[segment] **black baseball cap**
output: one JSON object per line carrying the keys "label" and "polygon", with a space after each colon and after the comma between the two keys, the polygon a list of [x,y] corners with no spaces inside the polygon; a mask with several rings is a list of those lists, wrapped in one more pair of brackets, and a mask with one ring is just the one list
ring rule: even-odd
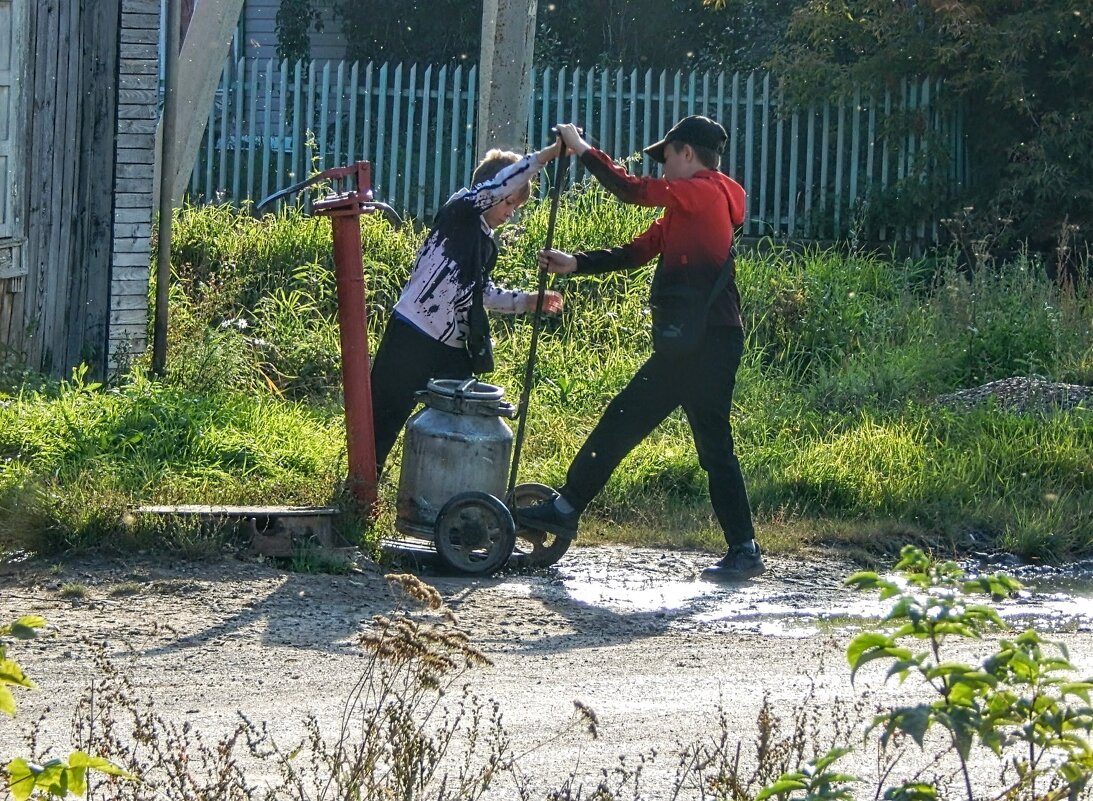
{"label": "black baseball cap", "polygon": [[669,142],[674,141],[708,148],[722,154],[728,137],[724,128],[714,120],[701,115],[692,115],[682,119],[668,131],[663,139],[645,148],[644,152],[657,162],[665,163],[665,147]]}

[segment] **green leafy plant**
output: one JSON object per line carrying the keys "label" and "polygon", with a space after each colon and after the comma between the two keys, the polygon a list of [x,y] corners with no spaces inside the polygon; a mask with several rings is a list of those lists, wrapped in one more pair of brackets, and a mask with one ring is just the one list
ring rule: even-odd
{"label": "green leafy plant", "polygon": [[19,687],[32,690],[36,685],[25,674],[17,662],[7,656],[6,649],[2,638],[13,637],[20,639],[31,639],[36,637],[36,630],[46,625],[45,619],[37,616],[23,616],[13,623],[0,626],[0,711],[12,718],[16,715],[17,707],[11,687]]}
{"label": "green leafy plant", "polygon": [[[104,774],[130,779],[134,776],[108,760],[78,750],[71,753],[66,759],[56,758],[40,764],[18,757],[8,762],[4,767],[7,777],[8,788],[14,801],[25,801],[35,794],[59,798],[85,795],[87,791],[87,772],[90,768]],[[24,673],[18,663],[7,657],[4,641],[0,639],[0,711],[14,718],[17,710],[10,686],[33,689],[37,686]],[[9,636],[21,639],[31,639],[37,636],[37,630],[47,625],[45,619],[34,615],[22,616],[13,623],[0,626],[0,638]]]}
{"label": "green leafy plant", "polygon": [[[846,581],[849,586],[880,592],[881,598],[894,602],[884,620],[887,629],[861,633],[848,646],[847,657],[854,679],[866,664],[880,660],[888,665],[886,678],[916,679],[929,700],[884,710],[875,717],[869,731],[877,731],[882,747],[899,737],[908,737],[925,752],[930,731],[941,735],[945,753],[955,758],[966,801],[988,798],[1012,801],[1058,801],[1082,798],[1093,781],[1093,710],[1090,706],[1093,679],[1075,680],[1068,676],[1075,671],[1064,646],[1047,642],[1032,629],[998,643],[997,650],[976,666],[948,658],[948,647],[953,640],[981,639],[988,632],[1007,628],[995,608],[974,601],[977,595],[999,600],[1020,590],[1019,582],[1003,574],[969,577],[954,561],[936,562],[915,546],[905,546],[895,567],[898,578],[884,578],[874,572],[857,572]],[[790,799],[851,798],[841,786],[850,777],[834,771],[834,763],[849,751],[838,747],[799,771],[786,773],[756,798]],[[878,788],[875,798],[911,801],[948,797],[938,784],[916,777],[906,782]],[[989,753],[1001,767],[995,787],[988,791],[973,779],[972,762],[977,753]]]}

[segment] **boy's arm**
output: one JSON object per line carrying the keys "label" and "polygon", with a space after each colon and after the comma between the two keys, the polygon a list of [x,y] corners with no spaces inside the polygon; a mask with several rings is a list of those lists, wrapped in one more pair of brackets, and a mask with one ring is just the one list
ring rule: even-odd
{"label": "boy's arm", "polygon": [[577,274],[589,274],[636,268],[649,262],[661,252],[663,228],[662,220],[658,219],[644,232],[627,245],[615,247],[575,253]]}
{"label": "boy's arm", "polygon": [[607,191],[619,198],[622,202],[651,207],[668,207],[686,209],[696,198],[692,199],[686,182],[677,182],[671,183],[662,178],[640,177],[634,176],[613,162],[607,154],[593,147],[589,147],[581,156],[581,162],[604,187]]}
{"label": "boy's arm", "polygon": [[[489,310],[508,314],[527,313],[533,311],[538,297],[538,292],[526,292],[498,287],[488,280],[483,289],[483,306]],[[558,292],[551,290],[545,290],[542,311],[548,314],[554,314],[560,311],[563,305],[562,296]]]}
{"label": "boy's arm", "polygon": [[457,201],[472,206],[479,214],[496,205],[528,184],[547,163],[557,154],[560,147],[556,144],[536,152],[528,154],[518,161],[506,166],[493,177],[471,187],[464,193],[456,197]]}
{"label": "boy's arm", "polygon": [[643,178],[633,176],[614,163],[609,156],[586,142],[572,123],[557,126],[557,131],[569,150],[577,155],[583,164],[607,190],[624,202],[643,206],[672,208],[684,211],[699,209],[705,201],[690,181],[678,181],[670,182],[662,178]]}

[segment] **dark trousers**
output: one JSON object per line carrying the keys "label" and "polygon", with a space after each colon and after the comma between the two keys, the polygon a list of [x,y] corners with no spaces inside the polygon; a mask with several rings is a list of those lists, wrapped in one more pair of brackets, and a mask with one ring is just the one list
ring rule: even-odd
{"label": "dark trousers", "polygon": [[675,409],[682,407],[692,430],[700,465],[707,473],[712,505],[729,546],[754,538],[754,528],[744,479],[735,452],[729,416],[737,372],[743,352],[743,332],[740,328],[718,327],[710,329],[701,348],[691,356],[670,358],[654,353],[643,365],[627,385],[611,402],[570,466],[562,495],[581,512],[602,489],[619,463]]}
{"label": "dark trousers", "polygon": [[441,343],[398,318],[392,318],[388,324],[371,368],[371,385],[377,466],[381,474],[385,462],[400,432],[416,405],[415,393],[425,389],[429,379],[461,379],[471,377],[470,359],[466,350]]}

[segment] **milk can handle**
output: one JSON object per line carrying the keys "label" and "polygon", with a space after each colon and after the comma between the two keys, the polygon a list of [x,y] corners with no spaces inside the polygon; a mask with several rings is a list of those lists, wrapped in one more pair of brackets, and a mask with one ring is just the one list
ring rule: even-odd
{"label": "milk can handle", "polygon": [[477,384],[477,379],[473,377],[462,381],[455,390],[455,397],[459,400],[463,400],[465,394],[472,386]]}

